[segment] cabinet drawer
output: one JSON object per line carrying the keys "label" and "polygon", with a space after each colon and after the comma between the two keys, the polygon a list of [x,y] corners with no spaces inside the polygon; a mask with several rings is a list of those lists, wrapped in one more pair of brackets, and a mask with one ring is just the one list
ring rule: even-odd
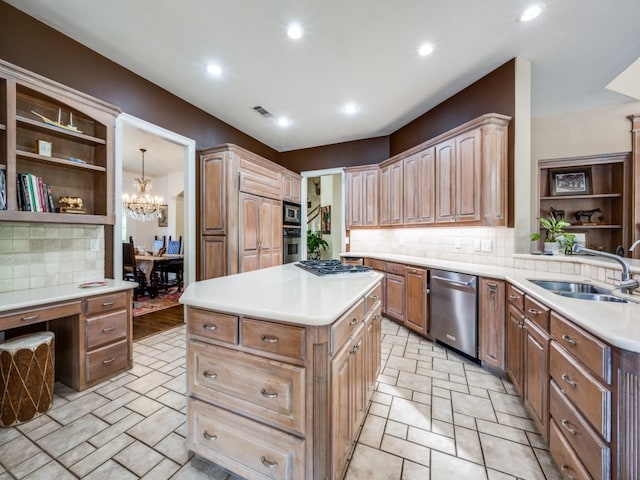
{"label": "cabinet drawer", "polygon": [[514,305],[518,310],[523,311],[524,309],[524,300],[525,296],[524,293],[509,283],[507,286],[507,298],[508,302]]}
{"label": "cabinet drawer", "polygon": [[405,274],[405,269],[406,271],[405,265],[396,263],[388,262],[386,262],[386,272],[404,276]]}
{"label": "cabinet drawer", "polygon": [[127,295],[125,291],[116,293],[88,298],[85,301],[85,315],[89,316],[99,314],[110,311],[125,309],[127,306]]}
{"label": "cabinet drawer", "polygon": [[382,293],[382,284],[380,283],[366,294],[365,301],[365,314],[371,311],[375,306],[377,302],[381,302],[383,294]]}
{"label": "cabinet drawer", "polygon": [[556,342],[552,340],[550,355],[550,374],[561,390],[579,410],[585,418],[605,440],[610,441],[611,392],[602,385],[577,362],[561,349]]}
{"label": "cabinet drawer", "polygon": [[128,349],[126,339],[120,342],[100,348],[86,354],[86,383],[92,383],[95,381],[112,375],[127,368],[128,364]]}
{"label": "cabinet drawer", "polygon": [[550,332],[553,338],[595,374],[607,383],[611,383],[611,348],[603,342],[577,326],[553,312],[552,311],[550,323]]}
{"label": "cabinet drawer", "polygon": [[67,303],[55,305],[43,308],[34,308],[15,311],[7,314],[0,315],[0,330],[4,330],[63,317],[73,315],[81,314],[81,301],[76,301]]}
{"label": "cabinet drawer", "polygon": [[246,347],[255,349],[300,360],[304,360],[306,352],[305,337],[305,329],[300,327],[244,318],[242,321],[242,345]]}
{"label": "cabinet drawer", "polygon": [[189,342],[189,361],[188,384],[191,391],[198,397],[216,402],[230,409],[258,418],[267,423],[304,435],[305,427],[305,390],[305,372],[303,368],[224,348],[195,342]]}
{"label": "cabinet drawer", "polygon": [[372,268],[372,269],[384,272],[386,268],[385,263],[385,261],[381,260],[373,259],[369,258],[365,258],[364,265]]}
{"label": "cabinet drawer", "polygon": [[556,383],[552,379],[550,391],[550,408],[551,414],[566,440],[571,446],[595,480],[608,480],[610,476],[610,450],[607,446],[562,393]]}
{"label": "cabinet drawer", "polygon": [[191,398],[188,404],[189,437],[188,448],[206,459],[243,477],[253,479],[265,479],[292,480],[305,478],[305,463],[304,440],[250,420],[246,418]]}
{"label": "cabinet drawer", "polygon": [[527,295],[525,295],[524,302],[524,312],[526,317],[546,332],[549,332],[549,323],[550,309]]}
{"label": "cabinet drawer", "polygon": [[551,454],[563,476],[564,479],[585,480],[591,480],[591,477],[567,441],[563,436],[554,420],[555,419],[551,419],[550,426],[550,431],[549,446]]}
{"label": "cabinet drawer", "polygon": [[127,337],[127,333],[128,319],[127,310],[120,311],[107,314],[102,316],[90,318],[85,321],[86,334],[85,338],[86,342],[86,348],[89,350]]}
{"label": "cabinet drawer", "polygon": [[360,300],[360,301],[336,321],[335,321],[331,327],[331,353],[337,352],[352,334],[357,329],[364,319],[365,309],[365,304],[364,300]]}
{"label": "cabinet drawer", "polygon": [[221,313],[188,307],[188,330],[189,334],[195,335],[231,344],[238,345],[238,317]]}

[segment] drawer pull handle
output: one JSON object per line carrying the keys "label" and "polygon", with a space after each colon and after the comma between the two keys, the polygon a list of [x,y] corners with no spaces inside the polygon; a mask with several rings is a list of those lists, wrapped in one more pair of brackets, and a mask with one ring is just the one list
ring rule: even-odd
{"label": "drawer pull handle", "polygon": [[114,362],[116,358],[117,357],[110,357],[112,358],[102,361],[103,365],[108,365]]}
{"label": "drawer pull handle", "polygon": [[351,354],[355,354],[360,349],[362,341],[360,341],[354,346],[350,352]]}
{"label": "drawer pull handle", "polygon": [[567,419],[563,419],[562,422],[561,422],[564,428],[573,435],[577,435],[577,431],[575,429],[571,428],[570,423]]}
{"label": "drawer pull handle", "polygon": [[530,308],[528,309],[528,313],[529,313],[533,315],[538,315],[541,313],[537,310],[532,308]]}
{"label": "drawer pull handle", "polygon": [[512,294],[510,294],[509,298],[515,300],[515,299],[519,299],[520,297],[520,296]]}
{"label": "drawer pull handle", "polygon": [[261,458],[261,460],[262,464],[267,467],[271,469],[272,469],[278,466],[278,463],[274,461],[275,462],[271,462],[267,460],[263,455]]}
{"label": "drawer pull handle", "polygon": [[107,327],[103,328],[102,332],[105,333],[109,333],[115,330],[116,327],[114,326],[110,326],[112,327]]}
{"label": "drawer pull handle", "polygon": [[568,335],[567,334],[563,334],[561,339],[572,345],[576,345],[577,343],[577,341],[573,339]]}
{"label": "drawer pull handle", "polygon": [[358,321],[359,320],[355,317],[351,319],[349,323],[351,325],[355,325]]}
{"label": "drawer pull handle", "polygon": [[262,341],[266,343],[276,343],[278,342],[278,338],[276,337],[271,337],[264,335],[262,335],[261,338]]}
{"label": "drawer pull handle", "polygon": [[378,295],[371,295],[371,298],[374,299],[374,300],[379,298]]}
{"label": "drawer pull handle", "polygon": [[568,374],[564,373],[561,378],[568,384],[574,387],[578,384],[570,378]]}
{"label": "drawer pull handle", "polygon": [[264,388],[262,389],[261,390],[261,395],[266,398],[276,398],[278,397],[278,393],[276,392],[271,393],[267,392]]}
{"label": "drawer pull handle", "polygon": [[203,375],[205,378],[214,379],[218,377],[217,373],[211,373],[207,371],[205,371],[204,370]]}
{"label": "drawer pull handle", "polygon": [[215,325],[204,324],[203,327],[203,329],[211,331],[213,331],[217,329],[217,326]]}
{"label": "drawer pull handle", "polygon": [[488,281],[487,286],[493,289],[497,288],[497,284],[493,282],[489,282]]}
{"label": "drawer pull handle", "polygon": [[103,307],[107,307],[112,306],[114,305],[114,301],[111,301],[107,302],[103,302],[102,305]]}
{"label": "drawer pull handle", "polygon": [[203,437],[207,440],[214,441],[212,440],[217,440],[217,435],[209,435],[207,431],[205,430],[203,433]]}
{"label": "drawer pull handle", "polygon": [[569,480],[575,480],[575,477],[569,473],[567,473],[571,471],[571,469],[568,465],[564,464],[561,466],[563,473],[566,473]]}
{"label": "drawer pull handle", "polygon": [[28,321],[33,320],[39,318],[40,314],[34,314],[36,315],[32,315],[24,317],[21,318],[21,321]]}

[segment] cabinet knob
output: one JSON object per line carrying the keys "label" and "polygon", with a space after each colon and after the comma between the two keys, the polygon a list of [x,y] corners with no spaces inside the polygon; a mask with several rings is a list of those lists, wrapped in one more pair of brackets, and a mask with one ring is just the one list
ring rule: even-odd
{"label": "cabinet knob", "polygon": [[271,337],[264,335],[262,335],[261,338],[262,341],[266,343],[276,343],[278,342],[278,338],[276,337]]}
{"label": "cabinet knob", "polygon": [[574,387],[578,384],[570,378],[568,374],[565,373],[564,375],[563,373],[561,378],[568,384]]}
{"label": "cabinet knob", "polygon": [[520,296],[512,294],[511,295],[510,293],[509,298],[514,300],[516,299],[519,299],[520,297]]}
{"label": "cabinet knob", "polygon": [[203,329],[211,331],[213,331],[217,329],[217,326],[215,325],[204,324],[203,327]]}
{"label": "cabinet knob", "polygon": [[532,308],[530,308],[526,311],[531,314],[534,315],[539,315],[540,313],[541,312],[536,309]]}
{"label": "cabinet knob", "polygon": [[204,377],[210,379],[214,379],[218,377],[217,373],[211,373],[207,371],[204,371],[203,374]]}
{"label": "cabinet knob", "polygon": [[570,423],[567,419],[563,419],[561,423],[564,428],[573,435],[577,435],[577,431],[576,430],[572,428]]}
{"label": "cabinet knob", "polygon": [[567,464],[563,464],[561,468],[564,474],[565,473],[566,474],[568,479],[571,480],[576,480],[575,477],[569,472],[572,472],[572,470]]}
{"label": "cabinet knob", "polygon": [[102,361],[103,365],[108,365],[114,362],[116,358],[117,357],[110,357],[112,358]]}
{"label": "cabinet knob", "polygon": [[278,463],[274,461],[275,462],[271,462],[268,460],[263,456],[261,458],[261,463],[268,468],[270,468],[272,469],[278,466]]}
{"label": "cabinet knob", "polygon": [[267,392],[264,388],[262,389],[261,390],[261,395],[266,398],[276,398],[278,397],[278,393],[276,392]]}
{"label": "cabinet knob", "polygon": [[205,430],[203,433],[203,437],[207,440],[214,441],[212,440],[217,440],[217,435],[211,435]]}
{"label": "cabinet knob", "polygon": [[577,345],[577,341],[573,339],[568,335],[567,334],[563,334],[561,339],[572,345]]}
{"label": "cabinet knob", "polygon": [[349,323],[351,325],[355,325],[358,321],[357,317],[355,317],[351,319]]}
{"label": "cabinet knob", "polygon": [[109,333],[115,330],[116,327],[114,326],[110,326],[112,327],[107,327],[103,328],[102,332],[105,333]]}

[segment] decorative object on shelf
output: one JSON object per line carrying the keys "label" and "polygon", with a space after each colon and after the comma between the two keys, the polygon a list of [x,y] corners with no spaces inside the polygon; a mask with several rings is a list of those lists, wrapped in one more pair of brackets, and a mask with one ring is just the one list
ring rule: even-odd
{"label": "decorative object on shelf", "polygon": [[324,234],[331,234],[331,206],[330,206],[321,207],[321,232]]}
{"label": "decorative object on shelf", "polygon": [[0,210],[5,210],[7,209],[6,184],[6,180],[5,171],[1,169],[0,170]]}
{"label": "decorative object on shelf", "polygon": [[41,118],[46,124],[57,127],[61,128],[78,133],[84,133],[76,127],[73,123],[73,115],[70,111],[69,118],[69,123],[66,125],[62,123],[62,111],[60,107],[58,110],[58,118],[56,122],[35,111],[31,109],[31,113]]}
{"label": "decorative object on shelf", "polygon": [[88,163],[87,162],[81,159],[73,157],[69,157],[67,160],[71,161],[75,163],[84,164]]}
{"label": "decorative object on shelf", "polygon": [[[597,212],[602,212],[601,208],[596,208],[591,210],[580,210],[575,213],[576,224],[585,225],[594,225],[598,223],[592,222],[591,217]],[[586,222],[582,221],[583,217],[588,220]]]}
{"label": "decorative object on shelf", "polygon": [[591,167],[583,168],[569,168],[549,170],[549,191],[552,196],[583,195],[587,195],[591,194]]}
{"label": "decorative object on shelf", "polygon": [[322,238],[320,233],[311,230],[307,230],[307,243],[308,259],[316,260],[320,259],[321,249],[326,251],[328,247],[328,243]]}
{"label": "decorative object on shelf", "polygon": [[63,196],[59,200],[60,205],[59,212],[61,213],[86,214],[87,210],[83,206],[83,202],[82,198],[78,197]]}
{"label": "decorative object on shelf", "polygon": [[44,156],[51,157],[52,155],[52,143],[44,140],[38,140],[37,142],[38,150],[38,154]]}
{"label": "decorative object on shelf", "polygon": [[164,204],[162,205],[161,205],[159,209],[158,222],[158,227],[168,227],[168,205]]}
{"label": "decorative object on shelf", "polygon": [[565,210],[556,210],[552,205],[550,208],[551,217],[552,216],[557,220],[561,220],[565,218]]}
{"label": "decorative object on shelf", "polygon": [[[572,225],[570,223],[562,219],[556,219],[552,214],[548,218],[542,217],[538,218],[540,224],[547,232],[544,244],[544,253],[549,254],[555,254],[559,253],[561,246],[565,245],[568,242],[573,242],[576,237],[572,234],[564,232],[566,228]],[[531,241],[537,241],[542,237],[539,232],[531,233]]]}
{"label": "decorative object on shelf", "polygon": [[156,218],[160,218],[161,214],[162,198],[156,196],[152,197],[148,192],[152,187],[151,180],[144,177],[144,160],[145,148],[140,148],[142,155],[142,173],[140,178],[134,179],[133,185],[137,192],[130,196],[126,194],[123,195],[122,204],[124,210],[129,217],[135,220],[144,221],[149,221]]}

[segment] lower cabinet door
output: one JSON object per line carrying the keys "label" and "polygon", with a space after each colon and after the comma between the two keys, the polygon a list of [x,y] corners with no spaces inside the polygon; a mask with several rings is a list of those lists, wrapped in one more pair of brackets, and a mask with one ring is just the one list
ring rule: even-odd
{"label": "lower cabinet door", "polygon": [[99,380],[110,376],[118,372],[127,369],[128,363],[128,347],[127,340],[125,339],[117,343],[100,348],[86,354],[86,383],[91,384]]}
{"label": "lower cabinet door", "polygon": [[259,479],[296,480],[305,478],[305,463],[304,440],[206,403],[190,398],[188,402],[188,419],[189,425],[188,448],[204,458],[226,469],[247,479]]}

